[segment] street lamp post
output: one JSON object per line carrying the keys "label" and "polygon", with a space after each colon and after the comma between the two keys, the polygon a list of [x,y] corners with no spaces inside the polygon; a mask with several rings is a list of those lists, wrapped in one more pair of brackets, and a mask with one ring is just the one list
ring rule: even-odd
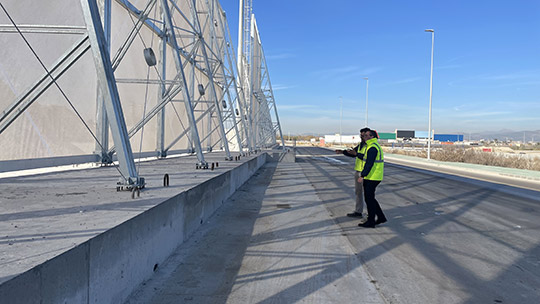
{"label": "street lamp post", "polygon": [[340,146],[342,146],[342,112],[343,114],[342,109],[342,98],[340,95]]}
{"label": "street lamp post", "polygon": [[434,30],[432,29],[426,29],[425,32],[431,32],[432,36],[431,60],[431,66],[430,87],[430,95],[429,110],[429,114],[428,135],[428,148],[427,159],[430,160],[431,145],[432,137],[431,124],[432,126],[432,105],[433,73],[433,68],[434,46]]}
{"label": "street lamp post", "polygon": [[365,123],[365,127],[368,127],[368,91],[369,85],[368,87],[369,81],[368,77],[367,77],[362,78],[366,80],[366,114]]}

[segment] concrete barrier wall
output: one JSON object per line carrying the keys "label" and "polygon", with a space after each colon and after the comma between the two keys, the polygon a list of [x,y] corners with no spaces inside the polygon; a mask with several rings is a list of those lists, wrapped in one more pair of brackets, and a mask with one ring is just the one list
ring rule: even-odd
{"label": "concrete barrier wall", "polygon": [[0,304],[9,303],[121,303],[144,281],[150,277],[155,269],[168,258],[173,251],[193,234],[220,206],[266,162],[268,154],[262,153],[258,157],[175,196],[137,216],[24,273],[13,278],[0,286]]}

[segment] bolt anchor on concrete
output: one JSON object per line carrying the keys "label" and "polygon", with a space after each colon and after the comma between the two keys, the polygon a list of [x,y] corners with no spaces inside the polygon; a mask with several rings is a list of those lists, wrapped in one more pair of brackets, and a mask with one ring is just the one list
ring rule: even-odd
{"label": "bolt anchor on concrete", "polygon": [[170,179],[168,174],[166,173],[163,178],[163,185],[164,187],[168,187],[169,185],[169,181]]}

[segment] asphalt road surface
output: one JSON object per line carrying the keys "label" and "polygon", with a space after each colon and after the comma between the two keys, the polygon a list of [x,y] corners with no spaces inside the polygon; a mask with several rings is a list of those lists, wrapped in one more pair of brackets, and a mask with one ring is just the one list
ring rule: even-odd
{"label": "asphalt road surface", "polygon": [[126,302],[131,304],[154,303],[364,303],[404,304],[419,303],[469,304],[488,303],[540,303],[540,193],[533,191],[408,167],[386,163],[384,180],[377,189],[377,197],[389,221],[373,229],[357,227],[358,219],[347,217],[354,207],[353,159],[318,147],[298,147],[296,163],[267,163],[244,185],[185,243],[164,263],[157,268],[153,277],[142,285]]}
{"label": "asphalt road surface", "polygon": [[540,303],[540,191],[535,200],[530,191],[517,188],[512,191],[497,191],[499,185],[462,178],[385,163],[384,181],[378,186],[376,196],[389,221],[374,229],[364,228],[352,228],[345,214],[353,210],[354,202],[353,169],[354,159],[320,148],[306,148],[298,147],[297,160],[316,192],[347,236],[369,274],[378,284],[381,294],[390,303]]}

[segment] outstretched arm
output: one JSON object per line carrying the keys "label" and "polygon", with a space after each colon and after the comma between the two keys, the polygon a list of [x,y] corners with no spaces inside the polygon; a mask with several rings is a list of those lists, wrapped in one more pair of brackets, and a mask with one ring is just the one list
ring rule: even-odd
{"label": "outstretched arm", "polygon": [[339,150],[341,149],[335,150],[336,155],[337,154],[342,154],[346,156],[352,157],[356,157],[357,156],[357,152],[358,146],[357,146],[352,149],[344,150]]}

